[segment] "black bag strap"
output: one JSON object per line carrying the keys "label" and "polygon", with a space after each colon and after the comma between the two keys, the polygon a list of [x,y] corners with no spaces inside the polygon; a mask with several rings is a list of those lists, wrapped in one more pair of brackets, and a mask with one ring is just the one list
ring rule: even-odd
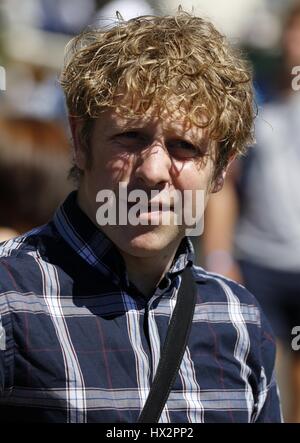
{"label": "black bag strap", "polygon": [[177,298],[176,306],[175,306],[164,344],[156,373],[150,391],[143,409],[138,419],[138,423],[153,423],[158,422],[178,372],[186,347],[192,322],[196,300],[196,284],[190,267],[186,267],[182,275],[182,279]]}

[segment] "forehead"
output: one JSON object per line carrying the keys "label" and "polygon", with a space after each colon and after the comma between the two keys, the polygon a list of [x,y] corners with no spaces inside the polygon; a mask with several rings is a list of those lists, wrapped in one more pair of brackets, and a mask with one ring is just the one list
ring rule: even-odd
{"label": "forehead", "polygon": [[187,107],[177,106],[176,101],[168,101],[168,106],[153,105],[149,107],[143,112],[133,110],[133,107],[119,105],[115,108],[108,108],[103,111],[97,120],[97,126],[106,132],[110,132],[122,130],[137,129],[145,129],[145,131],[164,131],[166,134],[171,133],[192,138],[207,138],[208,132],[205,126],[206,121],[204,116],[196,124],[191,120],[189,111]]}

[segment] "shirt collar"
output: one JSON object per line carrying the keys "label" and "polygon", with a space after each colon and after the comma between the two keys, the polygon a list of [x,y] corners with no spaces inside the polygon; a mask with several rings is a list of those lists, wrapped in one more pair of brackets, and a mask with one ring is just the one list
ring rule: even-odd
{"label": "shirt collar", "polygon": [[[77,192],[73,190],[56,212],[53,220],[57,230],[63,238],[78,255],[89,264],[96,268],[107,276],[113,281],[118,284],[122,282],[129,284],[124,261],[116,246],[112,242],[90,219],[80,208],[77,203]],[[188,264],[192,264],[194,260],[194,251],[191,241],[185,236],[179,246],[172,264],[166,276],[170,277],[182,271]]]}

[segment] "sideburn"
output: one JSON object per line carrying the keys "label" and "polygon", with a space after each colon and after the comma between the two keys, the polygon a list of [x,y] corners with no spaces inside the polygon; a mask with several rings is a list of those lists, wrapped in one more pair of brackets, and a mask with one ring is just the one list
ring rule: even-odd
{"label": "sideburn", "polygon": [[[80,136],[80,140],[85,153],[86,159],[86,164],[88,169],[91,169],[92,165],[92,152],[90,148],[90,143],[93,129],[94,125],[94,119],[90,118],[84,122],[81,131]],[[82,175],[82,170],[81,173]]]}

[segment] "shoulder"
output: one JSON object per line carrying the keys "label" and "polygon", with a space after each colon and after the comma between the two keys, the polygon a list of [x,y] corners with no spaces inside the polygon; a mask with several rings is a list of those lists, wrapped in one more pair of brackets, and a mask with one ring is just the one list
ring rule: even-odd
{"label": "shoulder", "polygon": [[223,301],[241,303],[252,305],[259,307],[258,303],[254,295],[249,292],[245,287],[238,283],[220,274],[209,272],[198,266],[193,266],[193,272],[195,279],[196,283],[207,289],[209,296],[216,299],[216,301]]}
{"label": "shoulder", "polygon": [[33,286],[40,277],[39,267],[37,262],[47,260],[47,246],[49,242],[55,241],[55,233],[51,224],[49,224],[37,228],[25,234],[0,244],[0,294],[11,291],[26,291],[28,284]]}
{"label": "shoulder", "polygon": [[31,251],[36,250],[38,246],[39,240],[49,229],[49,225],[43,225],[45,226],[38,227],[24,234],[11,239],[1,243],[0,246],[0,260],[7,257],[14,257],[20,254],[25,254]]}
{"label": "shoulder", "polygon": [[198,287],[198,298],[200,302],[210,306],[216,310],[221,310],[226,313],[230,322],[237,325],[243,323],[248,327],[249,332],[256,334],[258,340],[262,340],[267,337],[270,342],[275,343],[274,335],[270,325],[263,312],[259,303],[253,294],[240,284],[222,275],[206,271],[202,268],[197,266],[193,266],[193,271],[196,283]]}
{"label": "shoulder", "polygon": [[[243,338],[244,342],[249,344],[249,348],[261,362],[270,375],[276,354],[275,337],[273,331],[255,296],[244,287],[236,282],[221,275],[205,271],[202,267],[193,266],[193,271],[196,283],[198,287],[198,299],[196,307],[196,312],[208,311],[206,318],[212,323],[231,325],[236,330],[238,335]],[[225,333],[225,327],[221,330]]]}

